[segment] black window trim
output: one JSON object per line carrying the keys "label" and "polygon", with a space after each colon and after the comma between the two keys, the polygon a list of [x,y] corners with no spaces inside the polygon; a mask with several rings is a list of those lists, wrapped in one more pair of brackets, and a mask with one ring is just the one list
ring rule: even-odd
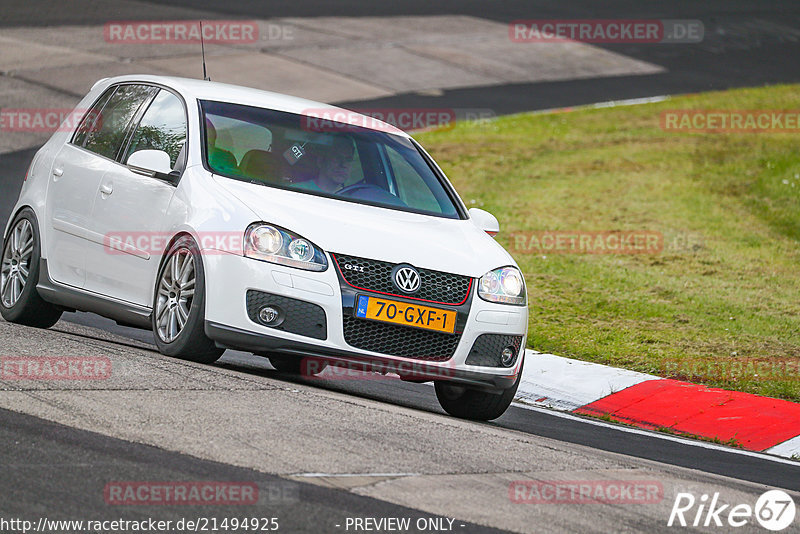
{"label": "black window trim", "polygon": [[115,156],[114,160],[120,164],[125,165],[123,159],[135,131],[138,127],[142,117],[152,103],[159,91],[157,87],[147,84],[147,85],[153,89],[150,95],[146,97],[138,109],[132,116],[127,127],[123,140]]}

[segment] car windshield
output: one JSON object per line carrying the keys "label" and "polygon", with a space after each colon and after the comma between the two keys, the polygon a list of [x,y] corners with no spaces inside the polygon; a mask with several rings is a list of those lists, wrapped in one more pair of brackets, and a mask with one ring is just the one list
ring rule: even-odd
{"label": "car windshield", "polygon": [[450,218],[459,218],[459,211],[451,189],[445,186],[418,148],[406,137],[382,131],[262,108],[212,101],[202,101],[207,166],[213,172],[230,178],[349,201]]}

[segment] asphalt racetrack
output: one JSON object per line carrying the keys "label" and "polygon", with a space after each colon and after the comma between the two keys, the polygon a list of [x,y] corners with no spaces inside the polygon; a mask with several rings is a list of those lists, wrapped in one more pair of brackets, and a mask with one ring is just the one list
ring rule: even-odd
{"label": "asphalt racetrack", "polygon": [[[0,381],[0,528],[3,520],[121,519],[173,521],[239,517],[278,518],[281,532],[351,532],[359,530],[353,518],[407,518],[422,531],[491,532],[664,532],[677,495],[688,492],[698,497],[718,493],[726,503],[752,505],[766,489],[783,488],[800,504],[800,463],[557,413],[514,405],[493,423],[472,423],[445,416],[431,386],[386,379],[329,381],[294,377],[274,370],[264,358],[229,350],[215,365],[201,365],[161,356],[155,349],[151,332],[123,327],[93,314],[67,313],[53,329],[43,331],[0,322],[0,355],[81,356],[108,357],[115,372],[109,381],[90,383]],[[482,108],[498,115],[617,100],[800,81],[800,6],[797,2],[717,1],[701,3],[629,2],[476,1],[343,2],[211,1],[146,2],[77,0],[70,2],[25,1],[3,2],[0,29],[101,25],[110,20],[186,19],[199,17],[278,18],[466,15],[505,24],[515,19],[647,18],[703,20],[706,34],[701,45],[596,45],[605,50],[661,68],[652,74],[601,77],[410,92],[340,102],[351,107]],[[107,486],[124,481],[178,481],[244,482],[258,487],[258,501],[248,506],[126,506],[108,502]],[[649,504],[519,504],[508,491],[517,480],[641,481],[660,485],[660,498]],[[0,220],[8,219],[27,168],[40,142],[0,152]],[[764,532],[753,519],[738,532]],[[1,72],[0,83],[15,84],[14,72]],[[51,92],[50,83],[25,81]]]}

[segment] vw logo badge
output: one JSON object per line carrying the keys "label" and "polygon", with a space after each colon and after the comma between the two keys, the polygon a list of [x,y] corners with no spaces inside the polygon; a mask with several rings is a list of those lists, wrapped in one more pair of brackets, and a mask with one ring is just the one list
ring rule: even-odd
{"label": "vw logo badge", "polygon": [[393,275],[394,284],[402,291],[408,293],[412,293],[418,290],[421,284],[421,279],[417,270],[409,266],[400,266],[394,270]]}

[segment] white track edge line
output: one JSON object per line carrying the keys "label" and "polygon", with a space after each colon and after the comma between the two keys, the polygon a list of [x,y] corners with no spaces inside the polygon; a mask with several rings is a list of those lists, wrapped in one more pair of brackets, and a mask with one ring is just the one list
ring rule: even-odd
{"label": "white track edge line", "polygon": [[512,405],[525,409],[598,426],[660,439],[713,450],[753,457],[778,463],[800,467],[800,462],[783,457],[762,452],[731,448],[700,440],[695,440],[627,426],[608,423],[578,416],[569,412],[564,412],[533,406],[517,402]]}

